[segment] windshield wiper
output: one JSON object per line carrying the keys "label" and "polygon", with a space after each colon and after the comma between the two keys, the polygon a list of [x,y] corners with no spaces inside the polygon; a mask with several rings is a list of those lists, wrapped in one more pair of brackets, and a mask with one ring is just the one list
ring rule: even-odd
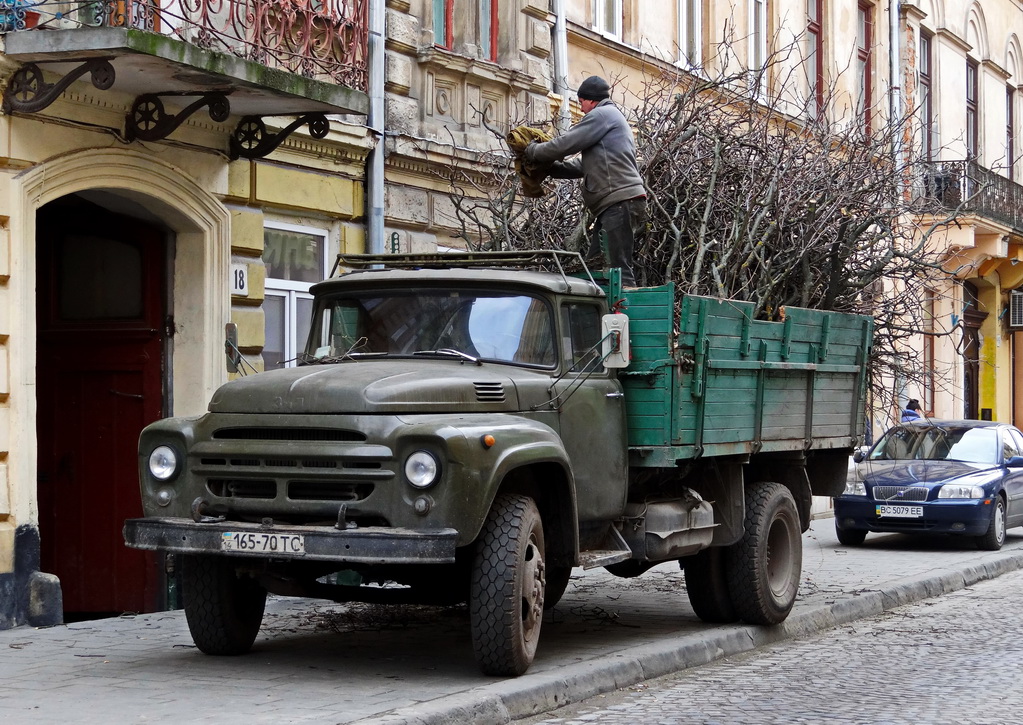
{"label": "windshield wiper", "polygon": [[412,355],[436,355],[457,357],[463,360],[471,362],[478,366],[482,366],[482,361],[478,358],[461,351],[451,348],[445,348],[434,350],[425,350],[415,351]]}

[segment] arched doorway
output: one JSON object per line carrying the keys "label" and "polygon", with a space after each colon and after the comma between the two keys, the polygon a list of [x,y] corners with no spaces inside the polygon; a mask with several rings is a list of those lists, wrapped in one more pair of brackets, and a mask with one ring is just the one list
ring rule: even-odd
{"label": "arched doorway", "polygon": [[41,569],[59,576],[66,620],[131,612],[153,611],[163,606],[161,569],[153,555],[125,548],[121,534],[124,519],[142,515],[138,484],[137,443],[141,428],[165,414],[164,395],[168,332],[167,269],[168,231],[157,224],[106,208],[80,195],[69,195],[39,208],[37,219],[37,405],[38,487]]}

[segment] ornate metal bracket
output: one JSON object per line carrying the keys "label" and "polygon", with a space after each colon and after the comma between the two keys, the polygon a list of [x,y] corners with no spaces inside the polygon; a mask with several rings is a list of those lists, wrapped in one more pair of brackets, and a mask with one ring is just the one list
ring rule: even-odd
{"label": "ornate metal bracket", "polygon": [[13,75],[3,97],[3,110],[7,113],[15,111],[28,113],[40,111],[47,107],[70,85],[86,73],[90,73],[93,85],[100,90],[106,90],[113,86],[115,79],[115,70],[108,58],[93,58],[85,61],[54,84],[50,84],[45,81],[39,63],[27,63],[19,68]]}
{"label": "ornate metal bracket", "polygon": [[244,158],[252,159],[266,156],[279,146],[285,139],[301,126],[308,123],[310,136],[317,139],[324,138],[329,131],[329,121],[323,113],[309,113],[301,116],[276,134],[269,134],[261,118],[257,116],[246,116],[241,120],[230,138],[229,155],[231,159]]}
{"label": "ornate metal bracket", "polygon": [[161,98],[175,96],[193,96],[198,94],[183,92],[147,94],[137,97],[126,119],[125,135],[128,140],[157,141],[167,137],[186,120],[201,108],[207,106],[211,120],[219,123],[227,120],[230,115],[230,104],[225,94],[220,92],[208,92],[175,115],[167,113]]}

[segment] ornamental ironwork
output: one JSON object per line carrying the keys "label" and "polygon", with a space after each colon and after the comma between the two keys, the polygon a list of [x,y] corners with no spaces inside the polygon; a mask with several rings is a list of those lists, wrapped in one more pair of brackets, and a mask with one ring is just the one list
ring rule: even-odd
{"label": "ornamental ironwork", "polygon": [[98,0],[91,2],[62,2],[58,0],[0,0],[0,33],[50,28],[127,27],[169,35],[204,49],[226,53],[316,80],[326,81],[364,92],[367,88],[368,62],[368,0]]}

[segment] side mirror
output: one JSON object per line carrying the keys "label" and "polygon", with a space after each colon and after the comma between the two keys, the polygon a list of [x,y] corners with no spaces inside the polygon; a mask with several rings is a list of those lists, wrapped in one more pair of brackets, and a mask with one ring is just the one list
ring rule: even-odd
{"label": "side mirror", "polygon": [[230,322],[225,325],[225,343],[226,367],[228,373],[238,373],[241,362],[241,354],[238,345],[238,331],[236,323]]}
{"label": "side mirror", "polygon": [[1010,468],[1023,468],[1023,456],[1014,456],[1005,461],[1005,465]]}
{"label": "side mirror", "polygon": [[607,314],[602,317],[601,324],[602,341],[601,346],[601,351],[604,367],[610,369],[620,369],[628,366],[630,357],[629,336],[629,317],[624,314]]}
{"label": "side mirror", "polygon": [[870,450],[866,447],[858,447],[854,452],[852,458],[855,463],[859,463],[866,459],[868,450]]}

